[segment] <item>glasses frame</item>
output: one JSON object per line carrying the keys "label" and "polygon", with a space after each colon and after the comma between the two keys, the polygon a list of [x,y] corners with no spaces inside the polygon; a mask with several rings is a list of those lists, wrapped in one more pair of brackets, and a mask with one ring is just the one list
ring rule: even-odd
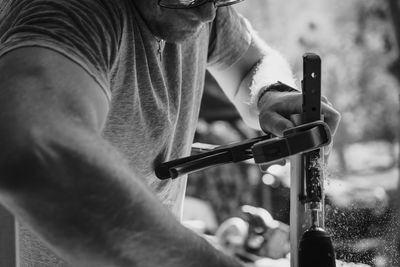
{"label": "glasses frame", "polygon": [[215,6],[216,7],[220,7],[232,5],[236,4],[243,1],[245,0],[234,0],[228,1],[208,0],[193,0],[188,4],[178,4],[172,5],[174,4],[168,4],[164,3],[163,4],[164,0],[158,0],[158,5],[164,8],[175,9],[188,9],[196,7],[203,5],[208,2],[213,2]]}

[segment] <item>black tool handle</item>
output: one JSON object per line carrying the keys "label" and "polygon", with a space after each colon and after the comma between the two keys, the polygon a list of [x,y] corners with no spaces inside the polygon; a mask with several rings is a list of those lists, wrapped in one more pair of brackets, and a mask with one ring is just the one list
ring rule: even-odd
{"label": "black tool handle", "polygon": [[188,162],[169,169],[170,175],[171,178],[174,179],[186,174],[189,174],[193,172],[203,170],[207,168],[217,166],[231,161],[232,160],[231,155],[228,151],[217,154],[213,155],[212,155]]}
{"label": "black tool handle", "polygon": [[299,244],[299,266],[304,267],[336,267],[335,254],[333,245],[330,234],[321,228],[317,228],[313,227],[304,233]]}
{"label": "black tool handle", "polygon": [[188,163],[205,157],[210,156],[215,154],[214,151],[209,151],[211,152],[207,152],[200,154],[194,155],[173,160],[171,161],[165,162],[155,168],[155,173],[157,177],[161,180],[171,179],[170,169],[180,165]]}
{"label": "black tool handle", "polygon": [[[165,162],[155,168],[155,174],[160,180],[164,180],[177,177],[172,177],[171,174],[184,173],[192,172],[196,170],[204,169],[206,164],[213,166],[219,165],[224,163],[239,162],[249,159],[253,157],[251,149],[252,145],[260,141],[271,138],[271,134],[265,134],[267,135],[260,136],[231,144],[227,145],[219,146],[206,152]],[[215,163],[211,160],[211,159],[215,159]],[[217,158],[222,155],[221,159]],[[200,161],[205,160],[205,163]]]}

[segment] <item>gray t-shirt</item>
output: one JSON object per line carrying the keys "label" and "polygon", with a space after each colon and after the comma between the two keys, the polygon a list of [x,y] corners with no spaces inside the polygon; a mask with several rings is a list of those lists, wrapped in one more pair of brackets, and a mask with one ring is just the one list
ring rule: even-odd
{"label": "gray t-shirt", "polygon": [[[242,56],[249,46],[251,39],[250,32],[245,21],[231,8],[220,8],[213,23],[205,24],[199,35],[180,44],[166,43],[162,47],[146,25],[135,8],[133,0],[0,0],[0,56],[19,47],[36,46],[45,47],[60,53],[76,63],[98,82],[110,103],[110,109],[103,136],[127,157],[133,170],[147,183],[164,205],[180,218],[186,184],[186,178],[164,181],[159,181],[154,174],[154,166],[165,161],[188,155],[194,135],[204,83],[206,67],[212,65],[221,69],[229,67]],[[21,222],[18,235],[20,267],[45,266],[68,266],[56,256]]]}

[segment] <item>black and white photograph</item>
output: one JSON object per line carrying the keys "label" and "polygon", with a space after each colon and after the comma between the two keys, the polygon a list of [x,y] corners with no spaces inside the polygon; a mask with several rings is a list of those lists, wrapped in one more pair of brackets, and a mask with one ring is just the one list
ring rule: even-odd
{"label": "black and white photograph", "polygon": [[400,91],[400,0],[99,0],[0,0],[0,267],[400,267],[400,181],[399,177]]}

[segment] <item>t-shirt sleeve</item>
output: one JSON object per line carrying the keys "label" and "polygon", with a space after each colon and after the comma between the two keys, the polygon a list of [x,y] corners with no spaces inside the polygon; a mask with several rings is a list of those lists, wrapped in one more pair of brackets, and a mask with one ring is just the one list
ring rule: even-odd
{"label": "t-shirt sleeve", "polygon": [[19,47],[37,46],[51,49],[60,53],[81,66],[85,70],[99,83],[109,100],[111,95],[110,88],[110,74],[117,57],[121,30],[121,14],[116,4],[111,4],[115,1],[99,0],[12,0],[0,2],[1,15],[0,20],[0,56]]}
{"label": "t-shirt sleeve", "polygon": [[251,32],[249,22],[231,7],[223,7],[218,9],[216,17],[211,26],[211,29],[208,58],[208,67],[214,67],[221,70],[228,68],[234,63],[246,52],[250,45],[251,41]]}

